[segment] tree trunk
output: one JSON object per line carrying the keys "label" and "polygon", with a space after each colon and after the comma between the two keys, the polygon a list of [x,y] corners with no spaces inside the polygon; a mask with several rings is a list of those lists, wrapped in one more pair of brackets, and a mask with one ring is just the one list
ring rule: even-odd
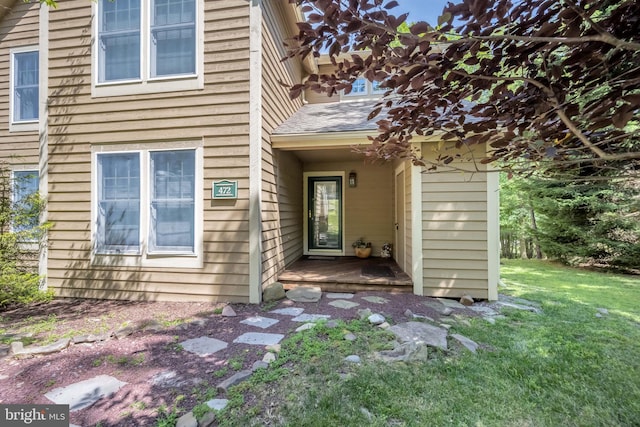
{"label": "tree trunk", "polygon": [[538,231],[535,213],[533,206],[533,205],[530,201],[530,209],[531,223],[532,229],[534,232],[534,238],[533,238],[535,249],[537,259],[542,259],[543,257],[540,245],[538,240],[535,234]]}

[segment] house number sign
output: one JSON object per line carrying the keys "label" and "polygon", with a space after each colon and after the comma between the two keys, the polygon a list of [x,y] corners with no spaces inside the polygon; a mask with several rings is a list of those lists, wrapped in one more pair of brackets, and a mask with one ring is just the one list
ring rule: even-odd
{"label": "house number sign", "polygon": [[238,195],[238,181],[221,180],[223,181],[214,181],[212,189],[212,199],[237,199]]}

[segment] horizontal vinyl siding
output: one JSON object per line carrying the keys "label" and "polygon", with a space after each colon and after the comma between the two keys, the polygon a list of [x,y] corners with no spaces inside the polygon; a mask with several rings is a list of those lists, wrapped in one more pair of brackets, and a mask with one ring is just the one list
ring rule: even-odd
{"label": "horizontal vinyl siding", "polygon": [[[84,0],[67,0],[50,13],[50,80],[49,97],[51,101],[49,120],[49,218],[54,224],[50,234],[48,282],[62,296],[155,300],[214,300],[248,302],[249,238],[248,190],[249,186],[248,132],[249,126],[249,6],[245,0],[205,1],[204,89],[200,90],[97,98],[91,98],[91,3]],[[91,264],[91,152],[103,144],[131,149],[138,141],[152,147],[155,142],[164,144],[176,141],[203,145],[203,264],[202,268],[152,267],[99,266]],[[220,201],[211,199],[212,181],[222,179],[238,180],[238,199]]]}
{"label": "horizontal vinyl siding", "polygon": [[38,165],[39,137],[37,131],[17,132],[9,132],[10,112],[10,49],[25,46],[37,46],[39,42],[39,4],[16,1],[11,10],[6,13],[0,22],[0,161],[5,161],[14,164]]}
{"label": "horizontal vinyl siding", "polygon": [[280,60],[286,55],[282,43],[293,34],[286,32],[285,8],[292,7],[285,2],[277,1],[263,2],[262,45],[263,50],[262,57],[263,64],[262,77],[262,202],[261,206],[262,224],[262,261],[263,267],[262,282],[264,286],[276,280],[276,276],[286,265],[302,255],[302,224],[290,221],[295,213],[301,213],[301,165],[290,155],[283,156],[271,149],[270,136],[273,130],[293,114],[301,105],[301,101],[289,99],[288,90],[280,84],[280,80],[290,84],[300,81],[300,63],[294,60],[284,62]]}
{"label": "horizontal vinyl siding", "polygon": [[[487,188],[486,173],[468,173],[439,171],[435,173],[424,173],[422,179],[422,229],[423,241],[424,295],[431,296],[458,297],[467,294],[475,298],[488,298],[487,208]],[[422,152],[431,152],[428,148]]]}

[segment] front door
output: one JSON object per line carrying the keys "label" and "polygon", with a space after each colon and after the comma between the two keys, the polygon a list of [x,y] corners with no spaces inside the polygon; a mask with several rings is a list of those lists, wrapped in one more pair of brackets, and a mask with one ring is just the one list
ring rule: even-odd
{"label": "front door", "polygon": [[343,232],[342,176],[309,176],[307,180],[307,240],[309,253],[336,252],[343,252]]}

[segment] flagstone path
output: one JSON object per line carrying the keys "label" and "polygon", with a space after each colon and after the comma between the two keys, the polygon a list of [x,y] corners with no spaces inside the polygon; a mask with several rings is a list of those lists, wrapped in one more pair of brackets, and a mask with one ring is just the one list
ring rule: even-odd
{"label": "flagstone path", "polygon": [[[448,329],[457,322],[457,315],[482,316],[492,324],[500,315],[500,307],[506,307],[534,311],[538,308],[521,300],[505,300],[494,303],[483,303],[467,307],[453,300],[424,298],[418,300],[422,302],[403,312],[404,320],[391,326],[386,321],[385,306],[393,299],[393,295],[365,295],[341,293],[318,293],[317,289],[305,290],[295,291],[295,297],[309,302],[282,301],[273,309],[263,314],[237,315],[231,306],[225,307],[226,330],[242,330],[230,339],[228,334],[216,337],[203,318],[188,325],[202,334],[175,343],[183,350],[180,354],[185,366],[198,359],[220,364],[220,360],[215,359],[216,353],[245,352],[248,345],[262,351],[262,360],[255,361],[250,367],[232,373],[228,378],[220,379],[216,387],[220,397],[206,402],[213,412],[224,408],[228,401],[223,396],[229,388],[249,378],[254,370],[268,367],[271,362],[277,359],[279,345],[286,336],[314,327],[317,322],[324,321],[336,323],[332,318],[349,319],[357,318],[368,319],[372,324],[387,328],[397,336],[397,346],[393,350],[379,353],[378,358],[384,362],[418,360],[428,354],[422,346],[429,346],[447,350],[449,337],[474,354],[480,346],[467,338],[456,334],[449,336]],[[71,421],[81,423],[75,420],[74,413],[87,409],[99,401],[103,403],[133,391],[133,385],[119,379],[117,371],[112,375],[100,375],[50,390],[43,396],[51,402],[70,405]],[[175,368],[159,372],[152,372],[144,381],[151,386],[167,388],[199,384],[204,379],[197,377],[189,377],[189,373]],[[191,413],[187,413],[178,422],[178,427],[202,427],[213,421],[213,416],[206,417],[198,423]],[[136,341],[137,334],[134,327],[125,334],[117,335],[119,339]],[[351,363],[361,363],[363,355],[351,355],[344,360]],[[29,355],[29,347],[14,346]],[[357,337],[350,333],[343,338],[350,341]],[[321,298],[326,299],[324,305],[316,304]],[[146,329],[147,333],[158,333],[162,331]],[[333,310],[331,315],[319,311]]]}

